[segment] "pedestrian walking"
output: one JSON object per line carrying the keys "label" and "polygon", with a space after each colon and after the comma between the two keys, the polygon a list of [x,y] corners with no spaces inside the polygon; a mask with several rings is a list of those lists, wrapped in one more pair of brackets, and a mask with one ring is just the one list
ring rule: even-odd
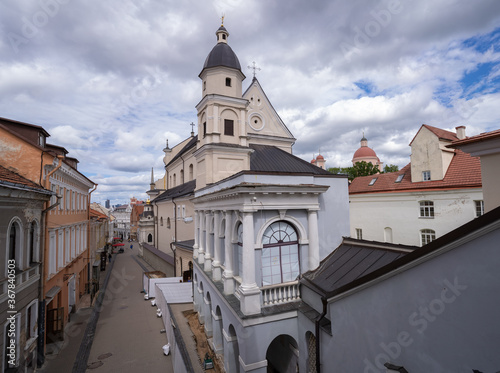
{"label": "pedestrian walking", "polygon": [[109,262],[111,262],[112,256],[110,252],[108,255]]}

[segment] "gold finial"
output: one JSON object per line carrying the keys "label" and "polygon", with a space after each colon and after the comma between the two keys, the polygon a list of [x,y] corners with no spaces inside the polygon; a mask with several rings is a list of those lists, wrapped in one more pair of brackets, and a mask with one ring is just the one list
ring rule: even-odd
{"label": "gold finial", "polygon": [[221,27],[225,26],[224,25],[223,23],[224,23],[225,14],[223,13],[221,17]]}

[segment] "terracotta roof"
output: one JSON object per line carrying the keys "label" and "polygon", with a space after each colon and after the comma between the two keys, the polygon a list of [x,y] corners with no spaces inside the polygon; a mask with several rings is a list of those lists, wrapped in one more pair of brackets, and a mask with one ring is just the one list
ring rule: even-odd
{"label": "terracotta roof", "polygon": [[[469,155],[459,150],[455,150],[455,153],[445,176],[443,180],[415,182],[411,182],[411,162],[399,171],[391,173],[381,174],[359,177],[355,178],[349,186],[349,194],[355,194],[379,192],[402,192],[421,191],[437,189],[473,188],[482,186],[480,159]],[[398,176],[405,174],[400,183],[396,181]],[[377,178],[376,182],[370,186],[369,183],[375,178]]]}
{"label": "terracotta roof", "polygon": [[13,186],[30,188],[31,189],[36,189],[40,191],[47,192],[51,192],[37,184],[28,179],[27,179],[11,170],[8,169],[0,165],[0,180],[6,184]]}
{"label": "terracotta roof", "polygon": [[445,130],[435,127],[424,124],[423,124],[419,130],[410,143],[410,146],[422,128],[423,127],[427,128],[429,130],[433,133],[441,140],[451,141],[455,141],[458,140],[456,133]]}
{"label": "terracotta roof", "polygon": [[104,214],[91,208],[90,209],[90,216],[99,219],[107,219],[108,217]]}
{"label": "terracotta roof", "polygon": [[447,146],[448,147],[455,147],[455,146],[467,144],[479,142],[491,139],[500,137],[500,129],[489,132],[482,133],[478,135],[459,140],[454,141],[452,144]]}
{"label": "terracotta roof", "polygon": [[353,156],[353,159],[363,157],[377,157],[377,156],[374,150],[366,146],[362,146],[357,150],[356,151]]}

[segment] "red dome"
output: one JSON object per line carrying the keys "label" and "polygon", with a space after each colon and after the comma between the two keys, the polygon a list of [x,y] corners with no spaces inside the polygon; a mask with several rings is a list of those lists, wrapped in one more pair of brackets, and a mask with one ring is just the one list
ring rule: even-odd
{"label": "red dome", "polygon": [[324,157],[322,155],[318,155],[316,159],[316,161],[320,160],[324,160]]}
{"label": "red dome", "polygon": [[366,146],[362,147],[360,147],[354,154],[353,159],[358,158],[373,157],[377,157],[377,156],[374,150]]}

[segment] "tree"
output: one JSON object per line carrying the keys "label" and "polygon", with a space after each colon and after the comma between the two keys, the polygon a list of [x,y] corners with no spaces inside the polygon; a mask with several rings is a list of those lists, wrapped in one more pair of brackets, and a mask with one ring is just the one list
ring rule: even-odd
{"label": "tree", "polygon": [[399,167],[396,165],[390,164],[392,165],[385,165],[383,171],[383,173],[388,173],[395,172],[399,171]]}
{"label": "tree", "polygon": [[349,182],[355,178],[361,176],[366,176],[375,174],[379,172],[378,167],[364,161],[356,162],[356,164],[352,167],[343,167],[345,168],[337,167],[329,168],[328,171],[334,174],[344,174],[348,175]]}

